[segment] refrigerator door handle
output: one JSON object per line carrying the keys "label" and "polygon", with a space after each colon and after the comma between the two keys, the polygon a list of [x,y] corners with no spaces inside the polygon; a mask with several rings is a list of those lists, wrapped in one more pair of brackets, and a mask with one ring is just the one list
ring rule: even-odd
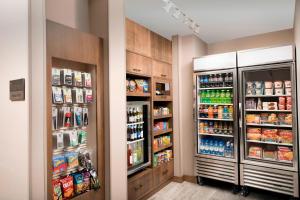
{"label": "refrigerator door handle", "polygon": [[242,103],[239,103],[239,127],[242,128]]}

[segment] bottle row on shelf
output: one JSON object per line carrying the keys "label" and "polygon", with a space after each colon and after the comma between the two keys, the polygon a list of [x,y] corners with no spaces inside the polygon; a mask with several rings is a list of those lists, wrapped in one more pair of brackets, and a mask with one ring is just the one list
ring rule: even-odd
{"label": "bottle row on shelf", "polygon": [[139,142],[128,144],[127,147],[127,154],[128,168],[138,165],[144,162],[144,155],[143,151],[144,147],[144,141],[137,141]]}
{"label": "bottle row on shelf", "polygon": [[259,114],[246,114],[246,123],[253,124],[261,124],[280,125],[292,125],[292,118],[293,118],[292,114],[280,113],[279,114],[273,113],[261,113]]}
{"label": "bottle row on shelf", "polygon": [[126,88],[127,92],[134,92],[145,93],[149,93],[149,82],[147,80],[143,79],[133,79],[127,78],[126,81]]}
{"label": "bottle row on shelf", "polygon": [[233,94],[232,89],[226,89],[228,90],[221,89],[223,90],[202,90],[199,92],[200,98],[201,103],[227,103],[229,104],[233,102]]}
{"label": "bottle row on shelf", "polygon": [[231,122],[214,122],[210,121],[210,122],[205,121],[201,121],[200,123],[199,121],[199,128],[198,133],[201,134],[212,134],[229,135],[233,135],[233,123]]}
{"label": "bottle row on shelf", "polygon": [[292,162],[293,158],[293,152],[292,148],[279,146],[277,147],[271,146],[267,146],[261,147],[263,146],[252,145],[254,146],[250,146],[248,150],[248,157],[251,158],[259,159],[276,161],[287,162]]}
{"label": "bottle row on shelf", "polygon": [[277,96],[276,98],[276,102],[275,100],[269,101],[262,101],[261,98],[256,98],[258,99],[252,98],[246,99],[245,103],[245,107],[246,109],[263,110],[268,110],[266,111],[273,110],[292,110],[292,98],[290,97],[284,97],[280,96],[277,101]]}
{"label": "bottle row on shelf", "polygon": [[202,118],[208,118],[213,119],[211,118],[218,119],[233,119],[233,106],[227,106],[209,105],[200,105],[199,108],[199,117]]}
{"label": "bottle row on shelf", "polygon": [[277,129],[273,129],[255,128],[247,128],[247,140],[253,141],[257,141],[270,142],[276,144],[292,144],[293,142],[293,133],[291,130]]}
{"label": "bottle row on shelf", "polygon": [[79,88],[72,88],[65,86],[60,87],[54,86],[52,86],[52,98],[53,104],[64,104],[62,103],[69,104],[75,103],[79,104],[88,103],[92,103],[93,101],[93,93],[92,89],[83,88],[85,89]]}
{"label": "bottle row on shelf", "polygon": [[78,147],[78,145],[86,144],[87,142],[87,133],[85,130],[79,129],[78,130],[74,129],[75,130],[65,130],[57,132],[54,132],[52,136],[53,145],[53,149],[60,149],[72,147]]}
{"label": "bottle row on shelf", "polygon": [[219,73],[219,74],[201,75],[199,79],[200,86],[201,88],[218,87],[232,87],[233,85],[233,74],[231,73]]}
{"label": "bottle row on shelf", "polygon": [[272,95],[291,95],[292,91],[291,85],[291,81],[290,80],[286,80],[282,81],[278,80],[278,81],[271,82],[273,81],[248,81],[246,84],[246,94],[249,95],[267,95],[265,96]]}
{"label": "bottle row on shelf", "polygon": [[57,107],[53,106],[52,109],[52,130],[57,130],[62,128],[66,128],[75,127],[75,128],[80,127],[84,127],[88,126],[89,122],[89,110],[87,107],[73,106],[74,107],[67,106]]}
{"label": "bottle row on shelf", "polygon": [[162,136],[155,138],[154,137],[153,144],[153,150],[156,151],[161,148],[168,146],[172,144],[171,137],[170,135],[164,135],[166,136]]}
{"label": "bottle row on shelf", "polygon": [[200,154],[203,154],[217,156],[222,157],[233,158],[234,156],[234,144],[230,140],[226,140],[216,139],[208,137],[209,138],[202,138],[200,139],[199,150],[198,150]]}
{"label": "bottle row on shelf", "polygon": [[161,165],[163,163],[169,162],[172,159],[173,155],[173,151],[171,150],[164,150],[164,151],[154,154],[153,161],[153,166],[155,167]]}
{"label": "bottle row on shelf", "polygon": [[127,128],[127,141],[133,141],[138,140],[144,138],[144,129],[143,124],[137,124],[135,125],[128,125]]}
{"label": "bottle row on shelf", "polygon": [[129,124],[134,123],[143,122],[143,110],[141,106],[131,106],[129,107],[128,105],[127,110],[127,123]]}
{"label": "bottle row on shelf", "polygon": [[91,73],[76,71],[69,69],[64,69],[52,68],[52,85],[55,86],[62,86],[62,85],[78,87],[85,87],[89,88],[92,87],[92,78]]}

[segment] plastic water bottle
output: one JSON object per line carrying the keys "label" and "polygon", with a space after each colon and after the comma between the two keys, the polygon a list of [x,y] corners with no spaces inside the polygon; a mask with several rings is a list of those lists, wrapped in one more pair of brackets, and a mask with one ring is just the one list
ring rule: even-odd
{"label": "plastic water bottle", "polygon": [[230,141],[227,141],[225,147],[224,153],[225,157],[231,157],[230,148]]}
{"label": "plastic water bottle", "polygon": [[224,147],[225,149],[224,145],[224,141],[220,141],[219,144],[219,156],[225,157],[224,156]]}
{"label": "plastic water bottle", "polygon": [[203,154],[204,152],[204,145],[205,141],[203,138],[202,140],[200,139],[199,138],[200,142],[199,150],[198,150],[200,154]]}
{"label": "plastic water bottle", "polygon": [[230,157],[233,157],[234,153],[234,144],[232,142],[230,145]]}
{"label": "plastic water bottle", "polygon": [[218,150],[219,148],[218,149],[219,144],[218,146],[218,140],[215,140],[214,143],[214,155],[218,156],[219,152]]}
{"label": "plastic water bottle", "polygon": [[214,140],[213,142],[212,138],[209,143],[209,150],[208,154],[212,155],[213,153]]}

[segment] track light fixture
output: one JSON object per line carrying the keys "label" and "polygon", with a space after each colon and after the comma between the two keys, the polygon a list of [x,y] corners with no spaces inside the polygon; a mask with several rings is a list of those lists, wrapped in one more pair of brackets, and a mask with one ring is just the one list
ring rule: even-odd
{"label": "track light fixture", "polygon": [[162,0],[165,4],[163,7],[164,10],[173,17],[178,20],[179,20],[187,26],[193,31],[193,33],[199,36],[200,32],[200,26],[193,20],[189,17],[183,12],[170,0]]}

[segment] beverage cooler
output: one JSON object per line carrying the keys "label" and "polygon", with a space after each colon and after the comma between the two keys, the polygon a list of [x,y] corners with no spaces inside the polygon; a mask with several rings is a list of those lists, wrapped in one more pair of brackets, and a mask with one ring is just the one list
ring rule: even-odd
{"label": "beverage cooler", "polygon": [[[238,53],[239,67],[239,76],[240,92],[239,96],[240,108],[240,124],[241,158],[240,173],[242,189],[242,195],[246,196],[248,193],[248,187],[258,188],[289,195],[295,197],[299,197],[298,184],[298,143],[297,120],[297,105],[296,82],[296,76],[295,65],[293,61],[294,49],[290,46],[277,48],[261,50],[241,52]],[[284,59],[284,63],[279,61]]]}
{"label": "beverage cooler", "polygon": [[[237,113],[238,109],[237,98],[237,80],[236,57],[236,53],[229,53],[202,57],[194,60],[194,101],[195,137],[196,144],[195,153],[195,174],[197,177],[198,183],[203,184],[206,178],[232,183],[234,187],[234,192],[237,192],[237,186],[239,182],[238,175],[238,143],[239,139],[238,134],[238,122]],[[219,63],[214,62],[219,60]]]}
{"label": "beverage cooler", "polygon": [[145,102],[141,101],[136,102],[127,102],[127,154],[128,176],[151,165],[151,151],[150,147],[151,143],[150,130],[150,102]]}

